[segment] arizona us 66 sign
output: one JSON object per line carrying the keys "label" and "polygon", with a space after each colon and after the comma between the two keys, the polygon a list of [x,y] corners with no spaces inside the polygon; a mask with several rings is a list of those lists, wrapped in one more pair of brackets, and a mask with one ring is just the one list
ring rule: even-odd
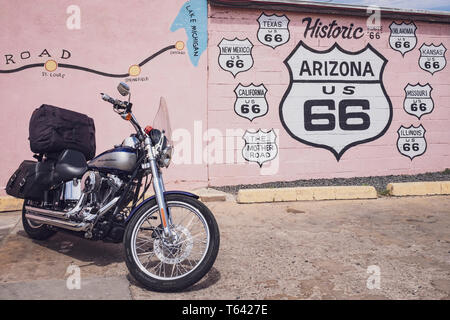
{"label": "arizona us 66 sign", "polygon": [[344,152],[353,146],[375,140],[383,135],[390,125],[392,118],[392,105],[382,83],[382,76],[387,60],[369,44],[360,51],[352,52],[344,50],[336,43],[327,50],[321,51],[310,48],[301,41],[285,61],[290,75],[290,83],[282,99],[279,110],[281,122],[288,133],[295,139],[308,145],[329,150],[339,161]]}

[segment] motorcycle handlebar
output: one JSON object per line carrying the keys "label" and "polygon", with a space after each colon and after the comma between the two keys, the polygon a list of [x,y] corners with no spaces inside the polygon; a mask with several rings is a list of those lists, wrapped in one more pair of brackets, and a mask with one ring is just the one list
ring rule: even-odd
{"label": "motorcycle handlebar", "polygon": [[114,108],[121,109],[127,109],[127,103],[119,100],[117,99],[115,99],[104,93],[101,93],[101,96],[103,100],[108,102],[114,105]]}

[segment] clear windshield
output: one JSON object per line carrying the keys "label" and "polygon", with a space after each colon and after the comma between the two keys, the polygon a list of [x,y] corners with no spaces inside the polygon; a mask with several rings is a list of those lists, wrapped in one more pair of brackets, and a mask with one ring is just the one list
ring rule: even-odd
{"label": "clear windshield", "polygon": [[165,100],[163,96],[160,99],[160,103],[159,108],[153,121],[153,123],[152,127],[159,130],[164,131],[166,137],[171,145],[172,145],[172,141],[171,140],[172,136],[172,132],[170,122],[169,114],[167,105]]}

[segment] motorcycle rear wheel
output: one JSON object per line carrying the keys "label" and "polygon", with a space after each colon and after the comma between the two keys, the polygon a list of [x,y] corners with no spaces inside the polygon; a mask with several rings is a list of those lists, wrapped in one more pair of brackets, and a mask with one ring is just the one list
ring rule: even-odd
{"label": "motorcycle rear wheel", "polygon": [[132,217],[125,230],[124,240],[126,263],[129,270],[135,279],[149,289],[154,291],[165,292],[181,291],[199,281],[211,268],[218,254],[220,239],[218,225],[211,211],[199,200],[183,195],[166,195],[166,203],[171,218],[170,225],[175,238],[171,240],[164,239],[157,203],[155,199],[144,204]]}

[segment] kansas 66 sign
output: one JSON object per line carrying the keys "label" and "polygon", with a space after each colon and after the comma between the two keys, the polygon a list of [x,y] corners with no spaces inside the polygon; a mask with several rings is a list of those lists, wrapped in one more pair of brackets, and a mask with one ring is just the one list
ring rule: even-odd
{"label": "kansas 66 sign", "polygon": [[387,60],[369,44],[361,50],[356,52],[351,52],[344,50],[336,43],[327,50],[321,51],[310,48],[301,41],[284,62],[288,69],[290,76],[290,84],[281,101],[279,111],[282,124],[287,131],[294,139],[311,146],[327,149],[332,152],[338,161],[347,149],[353,146],[375,140],[383,135],[390,125],[392,118],[392,105],[382,83],[382,76]]}
{"label": "kansas 66 sign", "polygon": [[445,67],[447,62],[446,61],[445,54],[447,50],[443,44],[441,43],[438,47],[433,44],[428,45],[424,44],[420,47],[420,51],[419,64],[420,68],[431,73],[432,75],[436,72],[443,70]]}

